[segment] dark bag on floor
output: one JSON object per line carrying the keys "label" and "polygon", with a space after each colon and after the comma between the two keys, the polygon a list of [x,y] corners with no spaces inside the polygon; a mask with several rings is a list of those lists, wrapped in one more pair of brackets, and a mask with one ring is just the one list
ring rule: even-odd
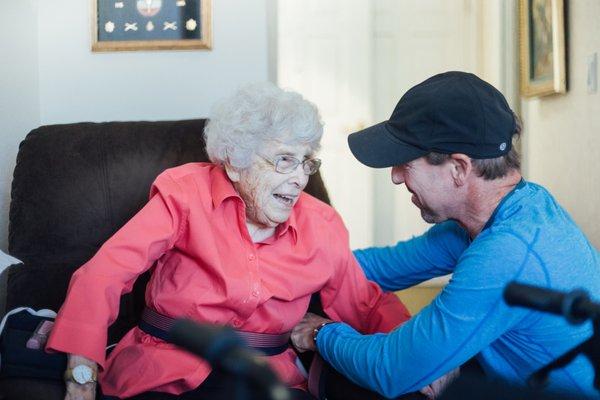
{"label": "dark bag on floor", "polygon": [[33,310],[29,309],[24,309],[5,317],[4,326],[0,334],[0,378],[34,378],[51,379],[63,381],[63,377],[67,362],[66,353],[46,353],[43,347],[39,349],[26,348],[27,343],[40,323],[46,320],[53,322],[54,318],[32,314]]}

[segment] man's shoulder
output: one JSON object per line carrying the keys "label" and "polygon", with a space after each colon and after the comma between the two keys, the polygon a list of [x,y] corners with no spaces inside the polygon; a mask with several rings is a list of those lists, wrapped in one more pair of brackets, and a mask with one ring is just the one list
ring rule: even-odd
{"label": "man's shoulder", "polygon": [[485,231],[477,237],[463,254],[457,270],[469,270],[480,275],[475,279],[496,279],[498,283],[516,279],[526,280],[540,285],[561,282],[566,280],[577,286],[585,285],[585,279],[597,280],[600,276],[598,255],[582,233],[573,225],[569,226],[552,223],[547,224],[542,221],[529,221],[525,220],[514,224],[500,224]]}
{"label": "man's shoulder", "polygon": [[488,234],[497,235],[510,235],[525,243],[532,248],[544,248],[552,253],[553,249],[558,250],[561,244],[570,243],[575,246],[574,251],[577,246],[587,246],[587,240],[583,232],[570,215],[558,202],[546,188],[534,183],[528,182],[517,198],[502,207],[489,230]]}
{"label": "man's shoulder", "polygon": [[522,188],[517,189],[508,201],[500,209],[497,217],[501,220],[510,218],[514,215],[520,215],[524,216],[528,214],[545,213],[552,213],[563,209],[551,193],[543,186],[533,182],[526,181]]}
{"label": "man's shoulder", "polygon": [[492,235],[511,235],[530,243],[536,241],[535,237],[546,233],[559,234],[563,230],[565,234],[574,229],[578,229],[566,211],[543,186],[527,181],[524,186],[513,193],[505,202],[501,203],[496,212],[491,218],[493,219],[488,229],[484,229],[481,236]]}
{"label": "man's shoulder", "polygon": [[468,249],[469,251],[478,253],[487,257],[500,258],[511,255],[518,254],[525,254],[530,248],[530,241],[525,238],[518,232],[510,228],[510,226],[500,225],[502,226],[495,226],[482,232],[473,240]]}

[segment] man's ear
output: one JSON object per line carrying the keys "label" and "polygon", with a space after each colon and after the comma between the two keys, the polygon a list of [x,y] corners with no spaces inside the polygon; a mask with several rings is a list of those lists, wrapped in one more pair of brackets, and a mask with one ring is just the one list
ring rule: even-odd
{"label": "man's ear", "polygon": [[235,183],[239,182],[240,178],[240,170],[232,166],[228,163],[227,162],[223,164],[226,173],[231,181]]}
{"label": "man's ear", "polygon": [[450,155],[450,160],[452,167],[451,173],[455,183],[458,186],[463,186],[466,182],[473,169],[473,166],[470,157],[464,154],[460,153],[456,153]]}

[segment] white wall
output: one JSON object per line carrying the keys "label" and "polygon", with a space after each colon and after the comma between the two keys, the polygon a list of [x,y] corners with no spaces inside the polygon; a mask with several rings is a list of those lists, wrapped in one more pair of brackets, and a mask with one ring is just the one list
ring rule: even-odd
{"label": "white wall", "polygon": [[221,0],[213,1],[213,50],[92,53],[90,49],[90,1],[76,0],[39,1],[39,50],[41,124],[86,121],[127,120],[145,119],[156,120],[205,117],[215,99],[227,94],[241,83],[268,79],[267,22],[266,1]]}
{"label": "white wall", "polygon": [[523,145],[526,177],[530,180],[546,186],[571,215],[575,221],[583,230],[596,248],[600,247],[600,170],[597,166],[600,158],[600,94],[587,94],[586,84],[587,72],[586,58],[594,52],[600,53],[600,25],[597,20],[600,13],[600,2],[596,0],[580,0],[569,2],[569,52],[568,56],[569,90],[564,94],[523,101],[522,106],[524,125]]}
{"label": "white wall", "polygon": [[37,37],[37,0],[1,1],[2,9],[0,17],[0,167],[0,250],[7,250],[7,235],[8,215],[10,199],[10,188],[18,144],[29,130],[39,125],[39,106]]}
{"label": "white wall", "polygon": [[10,186],[18,144],[29,130],[42,124],[116,120],[161,120],[206,117],[214,101],[243,83],[268,80],[269,74],[269,48],[267,33],[268,10],[274,3],[268,0],[213,0],[213,50],[91,53],[90,0],[54,0],[50,1],[20,0],[2,2],[3,7],[0,13],[0,83],[0,196],[2,203],[0,210],[0,249],[7,250],[8,201],[10,194]]}
{"label": "white wall", "polygon": [[372,171],[357,162],[348,149],[347,135],[370,123],[372,48],[371,33],[372,29],[371,0],[278,0],[278,62],[277,81],[282,87],[293,88],[318,106],[324,125],[324,131],[319,156],[323,162],[321,170],[323,180],[328,191],[332,205],[341,215],[350,233],[350,246],[355,247],[367,247],[373,244],[373,220],[371,211],[373,207]]}
{"label": "white wall", "polygon": [[[451,1],[443,0],[376,0],[374,4],[373,109],[374,123],[388,119],[401,96],[410,88],[435,74],[451,70],[461,70],[481,74],[481,2],[474,0]],[[374,170],[374,244],[379,245],[388,245],[421,233],[429,227],[422,219],[418,209],[410,202],[410,194],[403,185],[397,187],[391,183],[390,168]]]}

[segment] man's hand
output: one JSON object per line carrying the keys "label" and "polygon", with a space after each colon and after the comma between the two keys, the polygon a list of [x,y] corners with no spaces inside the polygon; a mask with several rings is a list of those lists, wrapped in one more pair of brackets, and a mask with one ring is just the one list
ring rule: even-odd
{"label": "man's hand", "polygon": [[307,313],[304,317],[293,329],[291,335],[291,340],[293,345],[299,352],[312,351],[316,350],[315,342],[313,337],[314,329],[327,322],[332,322],[334,321],[322,317],[312,313]]}

